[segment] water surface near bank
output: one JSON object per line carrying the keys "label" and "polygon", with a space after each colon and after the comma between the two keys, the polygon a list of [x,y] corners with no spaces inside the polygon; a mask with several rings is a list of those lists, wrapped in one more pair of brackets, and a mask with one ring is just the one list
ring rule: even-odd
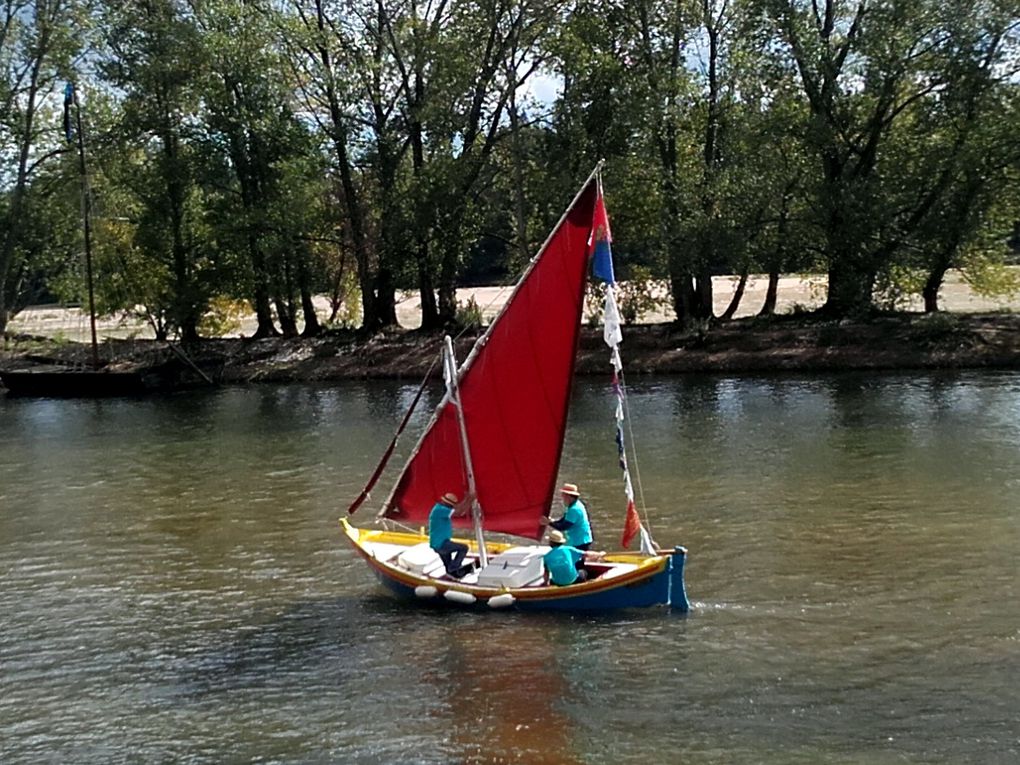
{"label": "water surface near bank", "polygon": [[[1015,761],[1020,750],[1017,693],[1020,676],[1020,477],[1020,375],[1013,373],[633,378],[629,390],[641,492],[655,539],[689,546],[689,617],[654,611],[605,616],[476,615],[403,606],[389,599],[339,537],[336,519],[371,471],[416,386],[394,382],[236,388],[135,400],[0,400],[0,753],[4,762],[272,761],[392,763],[503,762],[864,762]],[[623,520],[622,487],[613,444],[612,400],[605,384],[593,378],[578,382],[561,476],[583,486],[602,547],[615,547]]]}

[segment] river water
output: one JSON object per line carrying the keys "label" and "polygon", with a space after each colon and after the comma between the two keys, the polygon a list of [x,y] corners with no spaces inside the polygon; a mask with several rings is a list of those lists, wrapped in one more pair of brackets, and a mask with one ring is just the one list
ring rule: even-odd
{"label": "river water", "polygon": [[[1015,763],[1020,752],[1020,373],[889,375],[633,378],[629,391],[640,484],[652,533],[661,544],[688,545],[689,616],[657,610],[598,616],[475,614],[399,604],[387,595],[342,540],[335,521],[372,470],[415,387],[396,383],[237,388],[148,399],[99,401],[0,400],[0,758],[1,762],[682,763]],[[576,388],[561,478],[582,485],[602,548],[617,545],[624,512],[612,433],[612,397],[600,380],[581,380]]]}

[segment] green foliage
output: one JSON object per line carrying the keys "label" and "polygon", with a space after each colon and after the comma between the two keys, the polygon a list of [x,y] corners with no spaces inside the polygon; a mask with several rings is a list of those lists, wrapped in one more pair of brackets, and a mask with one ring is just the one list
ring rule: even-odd
{"label": "green foliage", "polygon": [[[525,266],[597,159],[605,159],[605,194],[612,221],[623,319],[634,322],[667,307],[657,285],[670,284],[672,309],[689,311],[691,323],[710,319],[711,295],[692,291],[715,274],[828,272],[830,310],[837,315],[872,304],[901,308],[957,268],[980,295],[1008,295],[1017,288],[1003,243],[1020,217],[1016,130],[1020,117],[1015,8],[999,2],[969,6],[924,0],[895,4],[833,3],[833,25],[818,24],[812,4],[796,0],[679,4],[655,0],[493,4],[456,0],[438,5],[354,2],[290,3],[156,0],[144,4],[64,1],[18,5],[0,56],[0,234],[0,321],[33,296],[82,297],[79,177],[72,153],[60,154],[60,85],[65,75],[79,80],[88,126],[98,301],[102,312],[138,311],[163,332],[188,334],[214,300],[248,300],[268,327],[292,321],[308,294],[329,294],[336,324],[386,321],[397,289],[420,289],[438,302],[443,321],[466,313],[453,299],[464,279],[510,280]],[[528,78],[540,75],[560,89],[552,98],[533,95]],[[40,64],[36,92],[12,76]],[[602,313],[598,290],[587,298],[585,318]]]}
{"label": "green foliage", "polygon": [[926,274],[920,269],[895,264],[879,275],[875,289],[876,299],[880,307],[889,311],[906,309],[911,301],[915,299],[921,292],[926,280]]}
{"label": "green foliage", "polygon": [[483,315],[481,310],[474,297],[470,297],[466,302],[458,303],[456,318],[456,323],[458,327],[472,329],[480,329],[483,325]]}
{"label": "green foliage", "polygon": [[936,312],[922,315],[912,323],[912,336],[919,345],[937,345],[958,332],[960,328],[959,318],[949,313],[943,312]]}
{"label": "green foliage", "polygon": [[72,73],[72,64],[86,45],[93,28],[90,3],[83,0],[65,0],[61,2],[7,2],[0,9],[0,333],[4,330],[11,316],[45,291],[45,277],[53,270],[48,248],[38,249],[46,237],[40,229],[46,225],[50,200],[56,191],[42,180],[60,155],[59,149],[63,140],[55,100],[63,84],[60,80]]}
{"label": "green foliage", "polygon": [[[628,279],[616,282],[616,300],[622,321],[626,324],[638,323],[653,313],[665,311],[669,304],[668,290],[663,282],[653,277],[652,269],[635,265],[628,268]],[[594,327],[601,325],[604,319],[605,301],[607,286],[602,280],[593,279],[589,281],[585,297],[584,312],[585,322]]]}
{"label": "green foliage", "polygon": [[976,251],[967,256],[962,265],[962,271],[968,284],[977,295],[988,298],[999,299],[1014,297],[1020,291],[1020,271],[1017,267],[1004,264],[1000,254],[992,254]]}
{"label": "green foliage", "polygon": [[208,306],[199,323],[199,330],[202,335],[208,337],[221,337],[235,333],[241,328],[243,320],[252,313],[252,306],[248,301],[238,300],[223,296],[216,296],[209,301]]}
{"label": "green foliage", "polygon": [[358,292],[355,291],[350,294],[350,298],[342,305],[331,322],[327,322],[327,326],[333,328],[350,329],[354,329],[362,325],[362,310]]}
{"label": "green foliage", "polygon": [[584,314],[585,320],[588,325],[592,327],[597,327],[602,323],[604,315],[604,306],[607,287],[605,283],[600,280],[590,279],[585,292]]}
{"label": "green foliage", "polygon": [[360,298],[360,290],[355,272],[351,269],[343,273],[339,298],[340,302],[333,307],[332,313],[326,322],[326,326],[333,329],[353,329],[359,327],[362,321],[362,306]]}
{"label": "green foliage", "polygon": [[661,281],[654,279],[650,269],[640,266],[632,266],[628,273],[628,279],[619,283],[618,303],[621,317],[625,323],[630,324],[638,322],[650,313],[663,310],[669,303],[668,293]]}

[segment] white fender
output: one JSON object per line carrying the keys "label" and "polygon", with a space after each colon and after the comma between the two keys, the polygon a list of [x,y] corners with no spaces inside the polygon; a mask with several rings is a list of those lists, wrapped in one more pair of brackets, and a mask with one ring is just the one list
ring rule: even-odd
{"label": "white fender", "polygon": [[443,596],[449,601],[465,605],[471,605],[475,603],[477,599],[473,594],[456,590],[446,590]]}
{"label": "white fender", "polygon": [[490,607],[496,609],[506,608],[512,606],[515,602],[515,598],[511,593],[507,592],[489,598],[487,602]]}
{"label": "white fender", "polygon": [[415,595],[420,598],[430,598],[434,597],[439,593],[436,587],[428,585],[418,585],[414,591]]}

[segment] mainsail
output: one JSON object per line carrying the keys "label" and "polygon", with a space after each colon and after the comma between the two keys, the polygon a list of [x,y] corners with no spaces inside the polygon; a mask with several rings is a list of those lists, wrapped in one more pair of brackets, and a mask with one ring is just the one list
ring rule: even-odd
{"label": "mainsail", "polygon": [[[593,173],[532,263],[497,318],[478,342],[459,372],[459,390],[476,484],[476,492],[486,530],[539,539],[543,530],[539,519],[549,512],[561,457],[584,300],[591,233],[598,187]],[[446,492],[466,494],[467,480],[455,407],[447,396],[422,437],[383,510],[385,516],[410,523],[424,523],[436,499]]]}

